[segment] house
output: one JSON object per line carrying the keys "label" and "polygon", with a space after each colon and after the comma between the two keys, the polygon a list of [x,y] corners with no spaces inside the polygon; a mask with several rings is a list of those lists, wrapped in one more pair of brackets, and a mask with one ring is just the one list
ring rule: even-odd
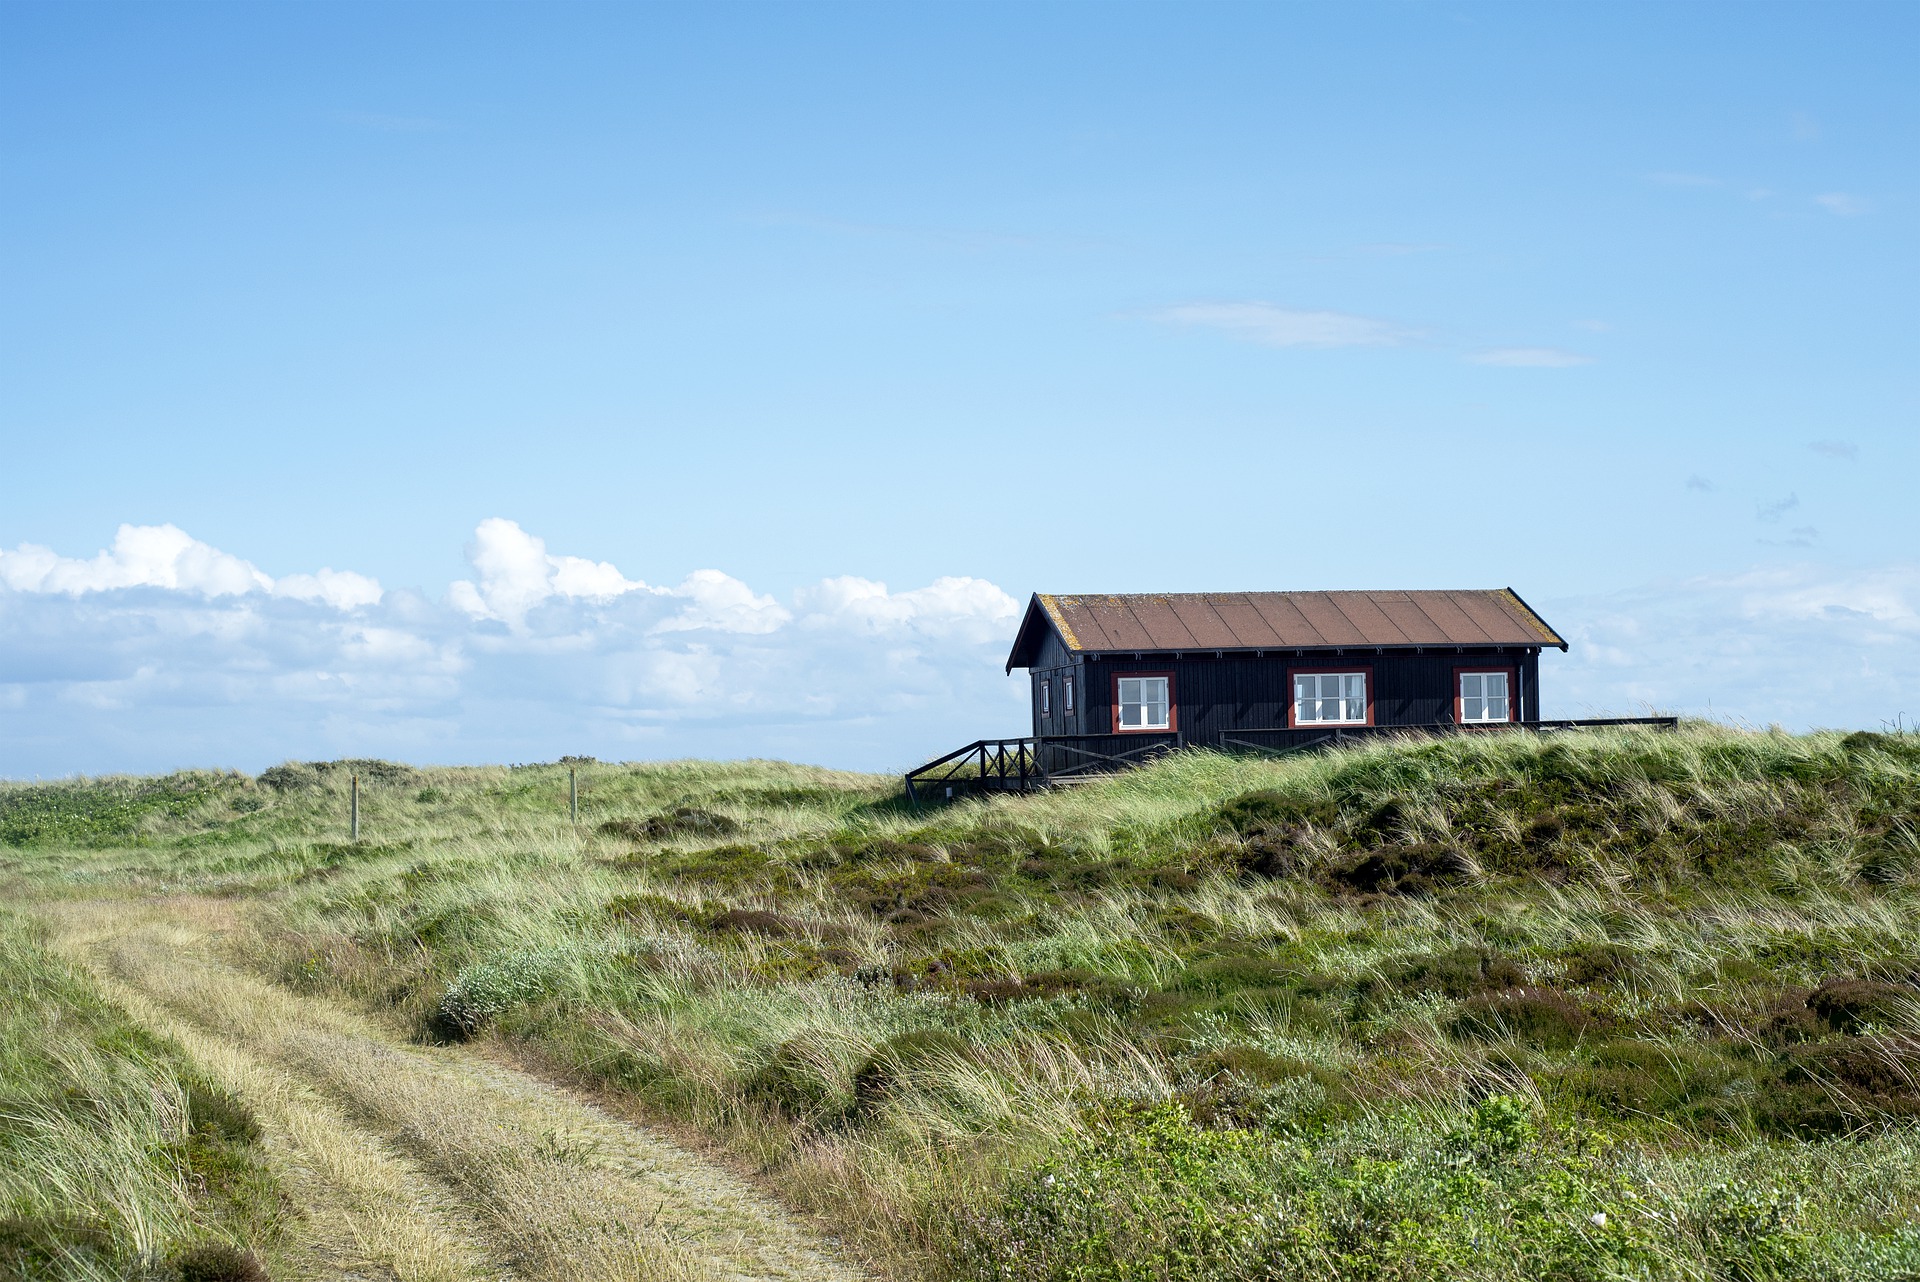
{"label": "house", "polygon": [[1013,644],[1005,669],[1026,668],[1031,680],[1032,732],[1035,737],[1068,736],[1095,752],[1125,752],[1141,735],[1171,739],[1176,745],[1219,746],[1249,735],[1259,747],[1287,747],[1331,731],[1362,727],[1508,723],[1538,720],[1538,658],[1543,647],[1567,648],[1566,642],[1510,589],[1459,591],[1349,591],[1033,596]]}
{"label": "house", "polygon": [[1181,747],[1277,753],[1399,730],[1450,731],[1520,726],[1542,731],[1624,723],[1673,727],[1674,717],[1545,722],[1540,717],[1539,656],[1544,648],[1568,649],[1567,642],[1511,589],[1072,595],[1033,595],[1006,660],[1006,670],[1027,669],[1031,688],[1031,735],[1017,739],[979,740],[907,773],[909,797],[980,790],[1025,789],[1079,774],[1115,769]]}

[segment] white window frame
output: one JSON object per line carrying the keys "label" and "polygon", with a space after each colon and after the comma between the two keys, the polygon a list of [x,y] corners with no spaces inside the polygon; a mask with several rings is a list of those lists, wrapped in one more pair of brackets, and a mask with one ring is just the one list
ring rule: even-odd
{"label": "white window frame", "polygon": [[1074,716],[1075,706],[1074,676],[1066,674],[1063,678],[1063,697],[1062,706],[1063,716]]}
{"label": "white window frame", "polygon": [[[1364,725],[1370,722],[1371,693],[1368,687],[1371,673],[1365,670],[1312,669],[1295,671],[1292,678],[1293,718],[1295,726],[1325,726]],[[1357,715],[1327,716],[1320,715],[1328,703],[1341,705],[1340,712],[1354,712],[1348,705],[1357,705]],[[1330,679],[1339,682],[1330,695],[1322,683]],[[1357,697],[1345,682],[1358,681]],[[1311,682],[1311,693],[1306,692],[1306,684]]]}
{"label": "white window frame", "polygon": [[1044,719],[1050,719],[1052,713],[1051,702],[1052,681],[1050,677],[1042,677],[1040,683],[1040,716]]}
{"label": "white window frame", "polygon": [[[1457,692],[1459,725],[1507,724],[1513,720],[1513,671],[1509,669],[1486,669],[1482,670],[1463,670],[1457,673]],[[1487,710],[1497,697],[1486,693],[1485,681],[1490,678],[1498,678],[1503,692],[1497,698],[1502,713],[1497,716],[1487,715]],[[1468,696],[1466,684],[1471,678],[1483,682],[1480,695]],[[1470,696],[1481,704],[1482,715],[1476,717],[1468,714]]]}
{"label": "white window frame", "polygon": [[[1115,729],[1117,733],[1165,732],[1171,730],[1173,722],[1172,677],[1163,674],[1137,675],[1117,674],[1115,678]],[[1130,725],[1126,723],[1127,708],[1137,708],[1141,710],[1139,723]],[[1148,683],[1158,683],[1158,701],[1149,698]],[[1136,683],[1135,699],[1126,699],[1126,690],[1129,683]],[[1147,721],[1148,710],[1156,708],[1159,712],[1159,720]]]}

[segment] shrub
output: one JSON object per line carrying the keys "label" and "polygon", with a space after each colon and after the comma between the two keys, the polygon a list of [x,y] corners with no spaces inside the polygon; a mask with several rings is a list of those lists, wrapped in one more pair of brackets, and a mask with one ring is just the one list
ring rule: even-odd
{"label": "shrub", "polygon": [[1526,982],[1524,973],[1515,961],[1485,949],[1463,946],[1446,952],[1412,956],[1390,966],[1384,972],[1384,980],[1394,987],[1413,993],[1435,993],[1456,999],[1519,986]]}
{"label": "shrub", "polygon": [[1755,1071],[1755,1065],[1730,1059],[1709,1046],[1690,1044],[1659,1044],[1639,1039],[1622,1039],[1595,1046],[1592,1064],[1568,1066],[1554,1075],[1561,1091],[1603,1114],[1630,1117],[1642,1115],[1688,1121],[1701,1130],[1737,1131],[1745,1119],[1744,1101],[1752,1092],[1728,1090],[1741,1074]]}
{"label": "shrub", "polygon": [[1241,795],[1221,805],[1215,812],[1215,823],[1243,836],[1292,831],[1308,826],[1329,826],[1338,818],[1338,810],[1332,801],[1322,796],[1299,796],[1275,790],[1262,790]]}
{"label": "shrub", "polygon": [[896,1035],[876,1047],[854,1075],[852,1084],[855,1106],[861,1110],[869,1110],[919,1076],[937,1074],[944,1068],[966,1061],[970,1056],[970,1047],[961,1037],[943,1030],[921,1030]]}
{"label": "shrub", "polygon": [[1389,845],[1327,865],[1323,875],[1334,888],[1372,894],[1429,895],[1471,879],[1474,864],[1458,846],[1434,843]]}
{"label": "shrub", "polygon": [[258,1119],[245,1103],[224,1088],[199,1078],[188,1078],[184,1083],[187,1106],[187,1123],[190,1130],[198,1135],[225,1143],[257,1144],[265,1133]]}
{"label": "shrub", "polygon": [[1702,1191],[1687,1216],[1708,1255],[1726,1276],[1741,1282],[1802,1275],[1809,1238],[1802,1225],[1803,1205],[1799,1198],[1776,1187],[1760,1187],[1745,1183],[1719,1182]]}
{"label": "shrub", "polygon": [[176,1258],[174,1266],[181,1282],[267,1282],[268,1275],[256,1256],[223,1243],[209,1243],[194,1246]]}
{"label": "shrub", "polygon": [[1642,962],[1632,950],[1608,941],[1583,941],[1561,951],[1557,956],[1567,981],[1574,984],[1587,985],[1614,983],[1633,978],[1641,972]]}
{"label": "shrub", "polygon": [[1544,988],[1522,988],[1498,993],[1485,993],[1468,1000],[1449,1024],[1449,1031],[1458,1038],[1482,1041],[1513,1040],[1540,1047],[1566,1047],[1606,1027],[1606,1021],[1589,1012],[1555,989]]}
{"label": "shrub", "polygon": [[282,793],[312,789],[331,782],[344,782],[351,776],[357,775],[363,785],[419,787],[422,781],[421,772],[403,764],[377,759],[343,759],[332,761],[308,762],[287,762],[264,771],[257,780],[261,785]]}
{"label": "shrub", "polygon": [[852,1066],[860,1051],[845,1038],[818,1029],[803,1032],[780,1043],[769,1060],[748,1079],[748,1090],[794,1118],[813,1125],[829,1125],[847,1116],[855,1107],[857,1098]]}
{"label": "shrub", "polygon": [[727,909],[711,917],[707,929],[723,933],[730,932],[756,934],[770,938],[785,939],[808,934],[804,924],[793,918],[769,911],[744,909]]}
{"label": "shrub", "polygon": [[498,961],[478,964],[462,970],[443,995],[429,1022],[429,1033],[446,1040],[463,1041],[474,1036],[499,1015],[517,1005],[537,999],[548,991],[553,956],[543,952],[524,952],[507,955]]}
{"label": "shrub", "polygon": [[1181,990],[1225,995],[1244,990],[1257,990],[1284,987],[1300,978],[1299,968],[1267,956],[1232,954],[1199,961],[1187,968],[1178,978],[1175,986]]}
{"label": "shrub", "polygon": [[730,836],[739,832],[741,826],[728,816],[698,807],[684,805],[642,819],[620,818],[603,822],[597,830],[602,834],[637,841],[658,841],[680,836]]}
{"label": "shrub", "polygon": [[1856,1033],[1869,1024],[1884,1026],[1909,1021],[1920,993],[1909,986],[1862,979],[1827,980],[1806,998],[1806,1007],[1831,1028],[1844,1033]]}
{"label": "shrub", "polygon": [[20,1215],[0,1215],[0,1276],[23,1279],[54,1278],[68,1276],[113,1277],[112,1263],[116,1254],[113,1234],[103,1225],[89,1218]]}

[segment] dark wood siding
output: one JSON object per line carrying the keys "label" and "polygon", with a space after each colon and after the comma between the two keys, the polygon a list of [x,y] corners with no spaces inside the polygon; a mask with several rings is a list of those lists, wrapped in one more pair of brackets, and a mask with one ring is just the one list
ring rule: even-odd
{"label": "dark wood siding", "polygon": [[[1033,734],[1037,736],[1079,733],[1077,729],[1071,729],[1064,713],[1061,678],[1079,665],[1079,660],[1069,652],[1057,634],[1050,630],[1035,657],[1035,665],[1030,671],[1030,688]],[[1052,681],[1052,715],[1042,718],[1040,689],[1043,681]]]}
{"label": "dark wood siding", "polygon": [[[1538,720],[1538,652],[1492,649],[1457,651],[1451,648],[1426,652],[1352,652],[1342,656],[1321,652],[1179,658],[1164,654],[1123,659],[1103,658],[1072,665],[1063,661],[1047,671],[1056,679],[1070,670],[1079,675],[1076,717],[1062,717],[1057,683],[1055,716],[1044,726],[1038,715],[1038,681],[1035,685],[1035,734],[1078,734],[1103,736],[1082,746],[1098,752],[1122,752],[1142,745],[1141,734],[1112,734],[1115,675],[1128,672],[1172,672],[1178,742],[1186,745],[1211,746],[1237,731],[1271,731],[1286,727],[1292,694],[1289,670],[1308,667],[1370,668],[1375,725],[1435,725],[1455,721],[1456,669],[1479,664],[1516,667],[1520,720]],[[1259,741],[1280,745],[1281,739],[1269,735]],[[1309,736],[1326,732],[1323,727],[1300,732]]]}

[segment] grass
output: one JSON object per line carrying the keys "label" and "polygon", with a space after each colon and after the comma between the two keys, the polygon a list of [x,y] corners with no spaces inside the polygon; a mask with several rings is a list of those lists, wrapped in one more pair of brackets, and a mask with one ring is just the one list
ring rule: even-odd
{"label": "grass", "polygon": [[0,1278],[205,1279],[233,1282],[264,1275],[254,1252],[270,1256],[281,1236],[286,1205],[259,1148],[262,1128],[248,1106],[190,1064],[178,1044],[151,1035],[44,948],[25,918],[0,913],[0,988],[9,998],[0,1008]]}
{"label": "grass", "polygon": [[[0,873],[45,900],[176,892],[225,897],[244,913],[246,964],[289,989],[346,998],[437,1041],[491,1039],[735,1153],[796,1206],[831,1220],[883,1275],[982,1278],[1901,1278],[1920,1274],[1920,739],[1907,735],[1750,733],[1694,724],[1673,735],[1633,730],[1379,742],[1275,762],[1190,753],[1068,790],[913,811],[892,781],[773,763],[580,764],[581,822],[568,823],[566,765],[423,771],[371,762],[282,766],[257,780],[221,775],[0,788]],[[359,773],[364,842],[344,841],[347,775]],[[126,797],[172,796],[128,819]]]}

